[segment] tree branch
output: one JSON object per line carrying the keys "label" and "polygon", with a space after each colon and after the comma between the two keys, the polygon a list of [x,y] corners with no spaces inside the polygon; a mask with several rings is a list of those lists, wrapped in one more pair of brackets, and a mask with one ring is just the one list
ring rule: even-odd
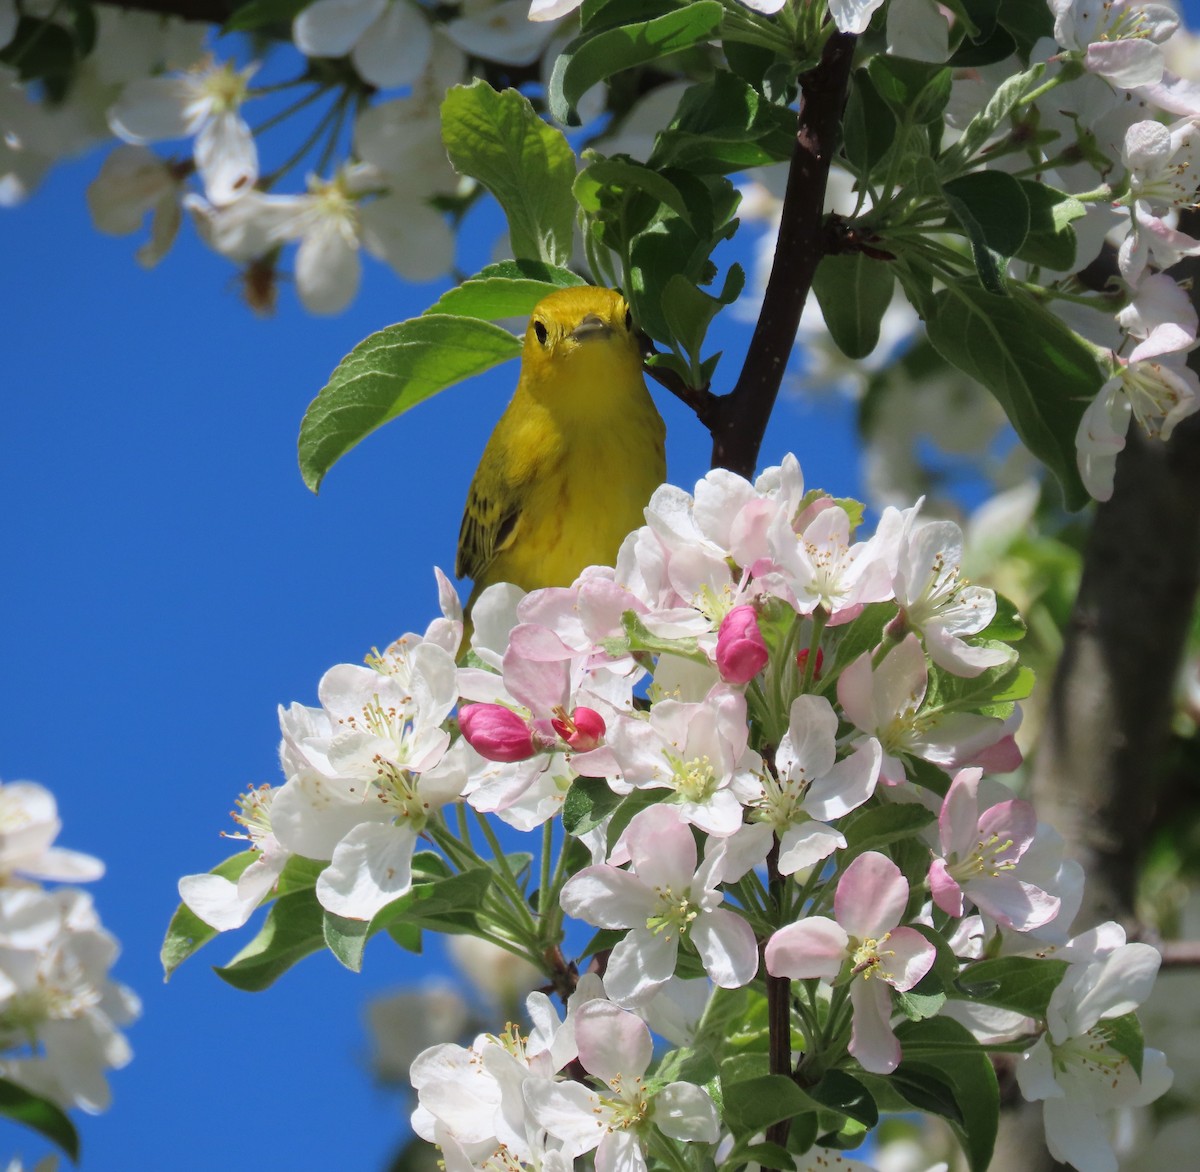
{"label": "tree branch", "polygon": [[779,389],[816,269],[824,253],[822,215],[829,168],[841,140],[841,123],[857,37],[836,32],[827,39],[819,65],[799,78],[803,97],[773,263],[762,306],[743,369],[733,390],[714,403],[712,465],[730,469],[748,478],[753,477],[761,444]]}
{"label": "tree branch", "polygon": [[184,20],[222,25],[230,18],[237,6],[232,0],[121,0],[106,6],[120,9],[141,11],[164,16],[173,16]]}

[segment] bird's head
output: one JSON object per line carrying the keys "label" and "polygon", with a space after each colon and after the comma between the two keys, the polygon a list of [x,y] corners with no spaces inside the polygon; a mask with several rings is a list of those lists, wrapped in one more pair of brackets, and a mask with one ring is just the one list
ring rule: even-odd
{"label": "bird's head", "polygon": [[587,361],[602,354],[628,365],[641,365],[641,347],[628,305],[620,294],[611,289],[589,286],[578,286],[558,290],[545,297],[534,309],[525,335],[523,361],[527,368],[552,370],[570,366],[580,359]]}

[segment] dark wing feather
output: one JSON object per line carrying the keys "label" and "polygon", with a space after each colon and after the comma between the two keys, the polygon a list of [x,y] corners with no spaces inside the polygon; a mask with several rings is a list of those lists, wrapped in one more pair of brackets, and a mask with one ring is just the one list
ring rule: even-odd
{"label": "dark wing feather", "polygon": [[520,517],[519,498],[510,497],[503,501],[495,495],[487,494],[478,476],[471,486],[460,529],[454,574],[460,578],[480,579],[497,554],[514,540]]}

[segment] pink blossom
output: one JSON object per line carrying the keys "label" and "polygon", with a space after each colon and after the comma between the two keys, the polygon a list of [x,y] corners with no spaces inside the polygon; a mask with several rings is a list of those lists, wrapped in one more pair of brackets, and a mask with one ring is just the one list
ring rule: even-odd
{"label": "pink blossom", "polygon": [[753,978],[759,961],[753,931],[745,918],[724,907],[720,883],[737,878],[765,855],[770,833],[753,844],[762,847],[757,860],[749,856],[747,844],[733,852],[711,844],[703,863],[697,868],[697,848],[690,828],[671,805],[658,804],[640,812],[631,821],[612,856],[614,862],[629,859],[628,871],[607,863],[578,871],[562,888],[561,905],[568,914],[598,927],[630,930],[611,952],[604,985],[614,1001],[627,1006],[645,1005],[674,974],[681,939],[692,941],[710,978],[719,986],[736,989]]}
{"label": "pink blossom", "polygon": [[981,770],[967,768],[956,775],[947,793],[939,818],[940,855],[934,859],[929,872],[930,887],[935,904],[949,915],[962,916],[964,909],[964,896],[1002,925],[1020,932],[1038,928],[1058,915],[1060,900],[1016,875],[1021,859],[1033,841],[1037,822],[1031,803],[1015,799],[999,802],[980,811],[978,796]]}
{"label": "pink blossom", "polygon": [[891,998],[888,986],[901,992],[913,988],[933,966],[937,951],[916,929],[899,926],[908,900],[909,886],[896,864],[878,852],[864,852],[848,866],[838,882],[834,902],[835,919],[813,915],[777,930],[767,943],[764,956],[768,973],[795,979],[821,978],[831,982],[848,968],[853,1015],[852,1034],[848,1049],[867,1071],[890,1074],[900,1062],[901,1048],[890,1026]]}

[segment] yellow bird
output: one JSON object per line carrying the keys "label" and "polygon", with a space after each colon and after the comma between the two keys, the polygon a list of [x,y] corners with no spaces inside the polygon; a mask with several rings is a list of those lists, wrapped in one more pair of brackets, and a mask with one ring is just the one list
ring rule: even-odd
{"label": "yellow bird", "polygon": [[457,549],[455,575],[474,579],[467,613],[482,590],[495,582],[511,582],[526,590],[570,584],[588,564],[612,564],[624,537],[643,522],[643,510],[655,488],[665,480],[664,426],[643,380],[641,350],[626,301],[614,290],[580,285],[555,291],[535,306],[524,339],[520,375],[515,393],[487,443],[468,494]]}

